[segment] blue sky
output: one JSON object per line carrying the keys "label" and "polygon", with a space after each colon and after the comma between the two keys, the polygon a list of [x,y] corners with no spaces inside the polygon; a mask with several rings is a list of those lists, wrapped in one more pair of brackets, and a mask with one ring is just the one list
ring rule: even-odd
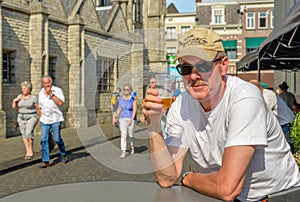
{"label": "blue sky", "polygon": [[195,12],[195,0],[166,0],[166,4],[168,7],[171,2],[173,2],[176,7],[177,8],[179,12]]}
{"label": "blue sky", "polygon": [[[180,13],[181,12],[195,12],[195,0],[166,0],[166,6],[169,6],[170,3],[173,2]],[[202,0],[202,2],[216,2],[229,1],[233,1],[231,0]]]}

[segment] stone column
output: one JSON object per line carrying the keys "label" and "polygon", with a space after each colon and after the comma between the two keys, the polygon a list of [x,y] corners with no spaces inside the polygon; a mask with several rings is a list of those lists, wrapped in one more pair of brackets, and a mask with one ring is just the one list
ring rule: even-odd
{"label": "stone column", "polygon": [[145,47],[146,47],[148,53],[149,69],[152,72],[162,72],[167,73],[167,63],[165,49],[165,6],[166,0],[150,0],[145,2],[143,6],[144,6],[143,10],[144,14],[144,25],[145,25],[144,29],[146,30],[144,36]]}
{"label": "stone column", "polygon": [[[3,68],[2,63],[3,65],[2,50],[2,33],[3,35],[2,28],[2,2],[4,1],[0,0],[0,64],[1,62],[0,69],[0,98],[4,97],[3,96],[2,91],[2,74]],[[2,101],[2,99],[0,99],[0,139],[5,138],[6,136],[6,114],[3,110]]]}
{"label": "stone column", "polygon": [[41,76],[48,74],[47,68],[48,66],[47,57],[48,59],[48,46],[49,48],[48,41],[48,13],[47,8],[40,2],[36,2],[38,3],[31,4],[30,9],[31,14],[30,17],[29,27],[30,37],[29,42],[30,60],[31,80],[33,87],[32,93],[37,96],[42,86],[41,83]]}
{"label": "stone column", "polygon": [[88,115],[87,110],[85,106],[84,99],[84,65],[84,39],[83,41],[84,33],[84,23],[82,19],[77,15],[69,21],[68,36],[68,57],[70,69],[69,70],[69,102],[70,102],[67,115],[67,123],[68,123],[67,127],[76,127],[80,128],[88,126]]}
{"label": "stone column", "polygon": [[137,110],[138,120],[142,113],[142,109],[143,91],[143,69],[144,59],[143,55],[144,51],[143,50],[144,48],[143,39],[141,35],[137,33],[134,33],[132,37],[133,40],[131,56],[132,66],[132,86],[135,91],[136,89],[137,95]]}

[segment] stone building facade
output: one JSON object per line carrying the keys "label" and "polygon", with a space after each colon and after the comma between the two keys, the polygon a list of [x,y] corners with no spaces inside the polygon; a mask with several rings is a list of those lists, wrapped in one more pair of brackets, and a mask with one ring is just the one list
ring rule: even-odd
{"label": "stone building facade", "polygon": [[[41,75],[50,75],[53,79],[55,85],[63,89],[66,98],[63,110],[65,119],[64,127],[87,127],[96,123],[97,117],[103,113],[110,113],[111,108],[109,102],[111,93],[115,87],[121,87],[126,83],[131,84],[139,96],[143,94],[143,88],[144,76],[153,71],[163,71],[166,66],[166,61],[164,51],[164,34],[165,0],[150,0],[146,1],[138,0],[111,0],[109,5],[95,6],[96,1],[90,0],[0,0],[0,11],[0,47],[1,74],[0,93],[0,139],[20,134],[15,125],[17,112],[11,109],[11,103],[14,97],[21,93],[20,83],[29,79],[33,84],[33,94],[37,95],[41,88]],[[142,96],[137,98],[140,106]]]}
{"label": "stone building facade", "polygon": [[[208,27],[221,35],[222,42],[229,58],[229,65],[228,74],[236,76],[248,81],[252,79],[257,79],[257,72],[236,72],[236,62],[238,61],[251,51],[255,50],[274,29],[274,0],[241,1],[225,1],[223,0],[211,2],[205,2],[201,0],[196,0],[196,1],[197,25]],[[265,70],[261,72],[261,81],[268,83],[270,88],[274,87],[274,70],[268,71]]]}

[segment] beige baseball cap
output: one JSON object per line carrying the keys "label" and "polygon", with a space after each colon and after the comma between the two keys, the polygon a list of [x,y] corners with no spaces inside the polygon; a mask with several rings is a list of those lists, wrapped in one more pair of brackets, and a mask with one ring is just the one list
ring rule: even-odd
{"label": "beige baseball cap", "polygon": [[218,51],[224,51],[224,49],[221,38],[220,37],[217,33],[207,28],[203,27],[196,27],[186,32],[180,37],[179,41],[177,53],[175,60],[179,59],[180,57],[190,55],[188,56],[193,56],[198,57],[206,61],[210,61],[214,60],[216,56]]}

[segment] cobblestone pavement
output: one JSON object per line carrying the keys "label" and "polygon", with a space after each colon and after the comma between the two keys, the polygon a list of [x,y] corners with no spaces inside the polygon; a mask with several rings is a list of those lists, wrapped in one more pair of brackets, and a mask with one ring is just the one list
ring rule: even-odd
{"label": "cobblestone pavement", "polygon": [[[147,129],[142,127],[137,127],[136,134],[136,154],[127,156],[124,160],[119,159],[120,150],[116,149],[116,153],[112,152],[108,154],[103,151],[100,155],[104,160],[97,158],[97,153],[92,148],[96,145],[95,149],[101,151],[108,143],[115,146],[115,148],[119,148],[120,137],[118,129],[109,125],[101,127],[106,135],[107,139],[103,140],[92,139],[93,145],[90,144],[89,140],[81,140],[82,136],[81,132],[74,129],[62,129],[62,136],[65,142],[69,155],[70,161],[66,164],[60,162],[60,156],[57,150],[51,155],[52,165],[50,168],[41,169],[37,166],[41,163],[41,155],[38,146],[38,136],[35,140],[35,150],[34,159],[30,161],[25,161],[23,156],[24,150],[23,144],[19,137],[10,138],[0,141],[1,154],[0,161],[0,198],[14,193],[45,186],[77,182],[83,182],[105,180],[119,180],[155,182],[154,174],[149,171],[150,160],[147,156],[148,152]],[[145,168],[145,173],[137,172],[138,174],[131,172],[126,172],[122,171],[123,168],[130,167],[134,169],[141,166],[138,161],[141,155],[145,162],[141,162]],[[116,162],[112,165],[105,160]],[[187,169],[188,163],[183,169]]]}

